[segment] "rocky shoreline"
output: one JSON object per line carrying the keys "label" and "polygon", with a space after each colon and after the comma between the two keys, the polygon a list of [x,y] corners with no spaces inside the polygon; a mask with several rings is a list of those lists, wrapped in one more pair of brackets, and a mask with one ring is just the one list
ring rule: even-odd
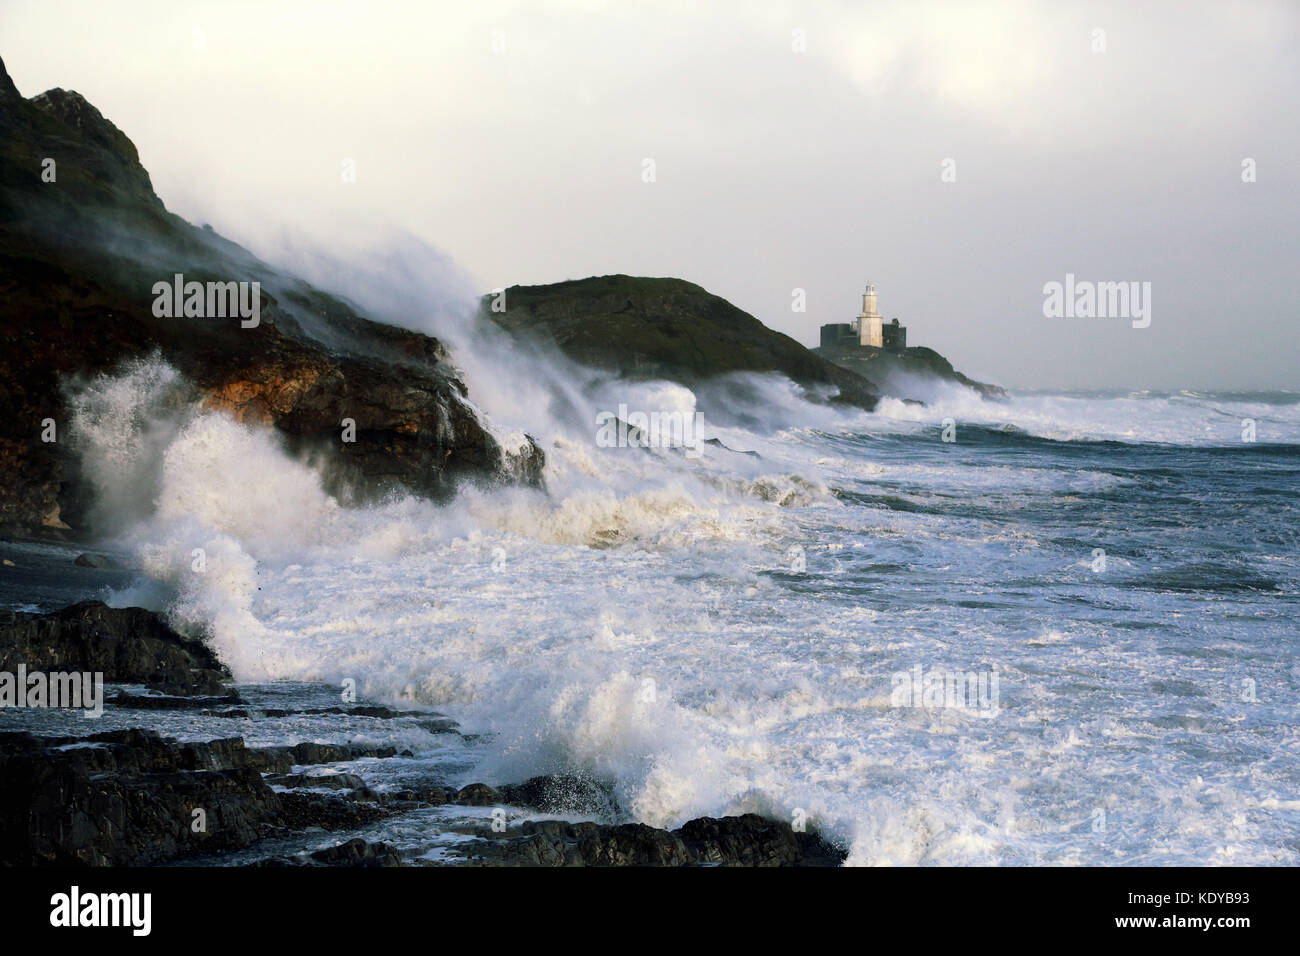
{"label": "rocky shoreline", "polygon": [[[420,865],[534,866],[836,866],[846,854],[813,832],[797,832],[789,823],[753,815],[695,819],[672,831],[626,821],[610,792],[594,781],[572,776],[544,776],[496,787],[479,782],[456,788],[425,768],[412,749],[364,742],[335,743],[303,740],[291,745],[250,746],[240,735],[204,740],[182,739],[138,726],[81,734],[47,734],[25,729],[0,731],[0,865],[24,867],[71,866],[210,865],[353,867]],[[367,705],[271,708],[247,701],[203,642],[177,634],[159,616],[140,608],[115,609],[98,602],[83,602],[49,614],[6,612],[0,619],[0,672],[24,662],[28,670],[101,671],[107,684],[142,686],[118,689],[104,704],[114,723],[133,722],[130,713],[180,720],[229,721],[254,730],[276,719],[413,722],[422,732],[458,743],[467,739],[446,716]],[[403,827],[436,829],[444,847],[433,853],[406,853],[381,837]],[[186,738],[200,728],[182,724]],[[412,770],[392,775],[405,762]]]}

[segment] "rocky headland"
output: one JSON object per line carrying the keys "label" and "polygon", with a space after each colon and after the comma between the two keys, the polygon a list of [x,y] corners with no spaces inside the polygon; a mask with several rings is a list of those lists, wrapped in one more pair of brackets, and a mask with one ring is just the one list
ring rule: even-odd
{"label": "rocky headland", "polygon": [[697,285],[680,279],[610,275],[537,286],[514,286],[504,289],[503,308],[493,309],[498,297],[484,297],[481,315],[523,341],[555,348],[573,361],[626,381],[665,379],[694,388],[731,373],[777,373],[806,388],[811,398],[871,410],[880,398],[865,379],[818,356],[788,336],[767,328],[758,319]]}
{"label": "rocky headland", "polygon": [[[167,212],[128,137],[76,92],[54,89],[27,99],[20,94],[0,61],[0,333],[8,347],[0,371],[0,463],[9,478],[0,489],[0,530],[12,534],[84,537],[91,492],[80,471],[69,426],[68,385],[118,368],[126,361],[157,354],[181,373],[191,391],[181,399],[223,409],[242,421],[272,425],[290,452],[328,454],[330,491],[351,497],[374,497],[397,487],[444,498],[463,480],[540,483],[543,453],[534,445],[504,450],[470,403],[442,342],[427,335],[370,320],[348,303],[272,268],[236,244]],[[260,321],[248,328],[240,319],[156,315],[154,285],[180,274],[188,281],[260,283]],[[354,422],[355,441],[340,441],[344,418]]]}
{"label": "rocky headland", "polygon": [[989,398],[1004,394],[998,386],[977,382],[958,372],[943,356],[931,349],[811,349],[772,329],[726,300],[682,279],[608,275],[537,286],[513,286],[482,299],[480,315],[520,340],[556,350],[573,361],[625,381],[664,379],[695,389],[734,373],[779,374],[802,386],[809,400],[873,410],[883,394],[913,400],[912,391],[920,379],[961,383]]}

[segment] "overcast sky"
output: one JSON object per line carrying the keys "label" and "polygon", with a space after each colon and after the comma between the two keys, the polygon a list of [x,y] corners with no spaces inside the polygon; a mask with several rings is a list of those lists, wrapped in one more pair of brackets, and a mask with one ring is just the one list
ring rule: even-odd
{"label": "overcast sky", "polygon": [[[0,55],[25,96],[56,86],[79,91],[132,138],[168,207],[267,254],[276,235],[349,245],[376,227],[405,229],[452,257],[471,291],[617,272],[689,278],[811,346],[822,322],[852,320],[866,280],[878,284],[881,313],[909,325],[909,343],[934,346],[970,375],[1015,386],[1159,388],[1300,387],[1300,54],[1300,4],[1289,2],[976,3],[604,2],[94,2],[0,0]],[[1136,330],[1126,318],[1045,318],[1043,286],[1070,272],[1082,280],[1151,282],[1151,326]],[[791,311],[793,289],[806,289],[807,312]],[[343,159],[355,160],[356,183],[342,181]],[[1242,182],[1243,160],[1254,159],[1256,182]],[[644,182],[645,160],[654,160],[655,182]]]}

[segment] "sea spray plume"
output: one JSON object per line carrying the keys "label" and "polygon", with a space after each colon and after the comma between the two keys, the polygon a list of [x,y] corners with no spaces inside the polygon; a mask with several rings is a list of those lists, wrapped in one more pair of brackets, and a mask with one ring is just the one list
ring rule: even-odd
{"label": "sea spray plume", "polygon": [[[324,250],[302,240],[277,242],[263,249],[267,257],[286,256],[284,262],[378,318],[439,336],[453,347],[452,357],[499,442],[508,448],[532,435],[547,449],[548,502],[527,491],[462,494],[462,501],[484,526],[511,530],[542,540],[564,540],[602,547],[631,542],[667,541],[679,535],[692,514],[709,516],[697,534],[724,534],[721,504],[756,499],[783,505],[831,496],[820,476],[808,471],[807,461],[790,461],[779,443],[768,439],[790,428],[861,428],[866,413],[852,406],[826,404],[829,394],[818,394],[776,373],[724,373],[691,389],[676,382],[642,378],[628,379],[572,361],[551,343],[509,335],[484,315],[508,292],[496,291],[482,300],[464,294],[468,285],[444,254],[408,233],[370,229],[347,230],[346,238]],[[623,407],[654,421],[689,416],[704,429],[689,453],[671,454],[680,434],[647,435],[655,454],[641,454],[642,449],[599,449],[601,425]]]}
{"label": "sea spray plume", "polygon": [[[477,301],[477,285],[450,257],[422,239],[401,228],[354,216],[307,229],[283,223],[272,233],[257,234],[257,222],[246,227],[254,231],[248,241],[267,259],[316,285],[364,306],[386,322],[416,331],[445,336],[456,332],[458,323],[468,318],[463,309]],[[327,244],[313,237],[330,236]]]}
{"label": "sea spray plume", "polygon": [[127,361],[118,374],[66,381],[63,389],[71,418],[70,441],[81,463],[81,475],[89,487],[90,530],[107,538],[127,530],[152,515],[162,480],[162,455],[191,413],[188,403],[194,398],[193,392],[176,370],[155,353],[150,357]]}
{"label": "sea spray plume", "polygon": [[296,461],[271,428],[236,421],[227,411],[209,408],[202,394],[156,352],[150,357],[125,362],[117,371],[88,379],[71,379],[64,386],[71,415],[70,440],[90,493],[94,530],[106,537],[136,535],[155,523],[191,516],[249,539],[259,537],[269,546],[278,541],[302,542],[324,515],[338,509],[337,501],[323,490],[329,461]]}
{"label": "sea spray plume", "polygon": [[892,373],[884,387],[884,398],[907,402],[918,408],[930,408],[947,407],[955,403],[963,403],[971,407],[995,406],[997,402],[981,394],[978,390],[958,382],[922,373],[900,370]]}
{"label": "sea spray plume", "polygon": [[[23,478],[0,493],[0,523],[31,533],[86,532],[85,499],[94,494],[93,483],[74,474],[76,455],[66,441],[66,377],[104,373],[155,348],[210,404],[245,422],[272,425],[294,455],[316,455],[331,492],[373,500],[396,490],[447,498],[465,481],[538,483],[543,457],[527,438],[511,430],[506,449],[477,414],[440,341],[360,314],[342,301],[274,268],[211,229],[197,227],[166,210],[127,135],[78,95],[58,90],[24,101],[12,87],[0,115],[0,205],[5,208],[1,283],[7,288],[0,329],[15,342],[31,338],[42,347],[20,350],[0,370],[10,414],[0,419],[0,446],[20,450]],[[214,291],[213,300],[161,303],[155,290],[179,276]],[[31,157],[58,157],[58,182],[31,175]],[[231,290],[247,289],[247,321],[229,320]],[[37,443],[29,441],[32,419],[58,427]],[[107,504],[96,517],[121,510]]]}
{"label": "sea spray plume", "polygon": [[1182,443],[1229,447],[1242,444],[1242,421],[1247,418],[1258,420],[1257,439],[1269,443],[1300,443],[1300,404],[1280,393],[1273,395],[1244,394],[1239,396],[1210,398],[1190,393],[1135,393],[1124,397],[1083,392],[1066,394],[1019,391],[1002,400],[989,400],[955,383],[936,383],[925,406],[885,397],[869,423],[876,434],[930,428],[939,436],[939,424],[944,418],[1059,441],[1113,441],[1129,443]]}
{"label": "sea spray plume", "polygon": [[812,428],[827,430],[862,427],[870,420],[869,413],[851,406],[827,404],[825,389],[819,395],[779,374],[738,372],[721,376],[694,387],[697,405],[709,409],[709,420],[715,424],[760,435],[770,436],[789,429]]}
{"label": "sea spray plume", "polygon": [[496,289],[481,298],[470,279],[444,253],[407,231],[349,220],[346,228],[324,230],[332,239],[328,247],[311,242],[302,232],[261,240],[258,250],[269,259],[356,304],[369,315],[398,326],[437,336],[451,347],[452,359],[463,375],[475,405],[499,425],[498,438],[515,428],[537,436],[592,437],[594,416],[622,405],[647,412],[698,411],[707,424],[771,432],[788,427],[824,427],[851,419],[860,411],[849,406],[824,406],[835,397],[833,385],[803,387],[776,373],[723,373],[692,387],[644,376],[628,378],[574,361],[547,341],[510,335],[488,318],[492,309],[509,305],[510,289]]}
{"label": "sea spray plume", "polygon": [[[694,470],[681,455],[600,454],[592,442],[555,439],[556,494],[548,498],[528,489],[465,488],[455,508],[441,509],[401,495],[369,508],[349,508],[327,489],[328,456],[292,455],[272,428],[237,421],[223,410],[204,407],[201,397],[167,364],[154,359],[127,365],[118,375],[104,375],[71,392],[83,471],[94,478],[95,499],[106,529],[137,545],[174,538],[168,528],[189,522],[188,536],[228,535],[259,559],[281,563],[315,549],[337,550],[390,558],[421,547],[429,537],[492,528],[541,541],[609,546],[620,543],[665,544],[676,536],[731,535],[764,511],[754,506],[771,495],[746,491],[745,481],[726,480],[725,472]],[[177,567],[188,565],[188,549],[178,549],[172,558]],[[758,468],[751,457],[730,455],[725,461]]]}
{"label": "sea spray plume", "polygon": [[593,374],[556,354],[541,355],[525,350],[493,324],[478,321],[479,295],[469,277],[437,248],[404,230],[349,220],[347,226],[325,230],[332,238],[329,247],[304,238],[307,233],[286,231],[256,241],[262,255],[358,305],[373,317],[393,325],[436,336],[450,345],[452,359],[465,379],[473,403],[498,425],[498,435],[508,437],[514,429],[539,435],[554,434],[562,422],[577,423],[586,404],[581,398],[584,387],[594,379]]}
{"label": "sea spray plume", "polygon": [[[660,410],[663,402],[679,410],[695,405],[689,390],[671,383],[627,383],[569,360],[555,349],[539,344],[524,344],[481,317],[478,297],[464,294],[468,285],[437,249],[406,233],[394,232],[377,239],[371,231],[368,248],[318,250],[300,242],[267,250],[267,256],[281,255],[318,284],[354,301],[369,313],[397,325],[435,335],[452,345],[452,358],[469,387],[473,406],[482,409],[498,441],[507,448],[531,434],[553,451],[595,443],[597,415],[623,404],[645,410]],[[678,462],[645,467],[676,468]]]}

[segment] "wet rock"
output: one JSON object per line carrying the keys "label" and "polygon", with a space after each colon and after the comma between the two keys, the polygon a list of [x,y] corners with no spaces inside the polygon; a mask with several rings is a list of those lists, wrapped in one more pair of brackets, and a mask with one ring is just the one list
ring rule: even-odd
{"label": "wet rock", "polygon": [[409,712],[398,711],[387,707],[374,705],[359,705],[342,711],[351,716],[361,716],[382,719],[393,719],[410,716]]}
{"label": "wet rock", "polygon": [[508,838],[483,840],[470,845],[462,852],[479,861],[508,866],[683,866],[692,862],[689,850],[675,833],[641,824],[626,824],[610,826],[588,823],[569,824],[557,821],[525,822],[518,835]]}
{"label": "wet rock", "polygon": [[306,742],[298,744],[290,749],[296,763],[301,765],[333,763],[350,761],[369,757],[374,758],[390,758],[397,755],[397,749],[391,746],[377,746],[346,744],[323,744]]}
{"label": "wet rock", "polygon": [[458,792],[455,788],[437,785],[429,786],[407,787],[387,792],[386,797],[391,806],[438,806],[455,802]]}
{"label": "wet rock", "polygon": [[377,747],[367,745],[303,743],[292,746],[253,748],[248,751],[250,764],[265,773],[289,773],[294,766],[314,765],[344,762],[370,757],[383,759],[396,756],[397,750],[391,746]]}
{"label": "wet rock", "polygon": [[457,852],[473,862],[502,866],[733,866],[738,867],[839,866],[847,855],[814,833],[796,833],[789,824],[750,814],[736,817],[694,819],[673,832],[640,824],[609,825],[552,821],[527,822],[517,830],[499,834],[483,830],[481,839],[457,848]]}
{"label": "wet rock", "polygon": [[737,817],[701,818],[689,821],[676,831],[686,844],[695,863],[732,866],[796,866],[804,855],[797,834],[790,825],[752,814]]}
{"label": "wet rock", "polygon": [[177,634],[159,615],[142,608],[111,608],[101,602],[87,601],[47,614],[0,611],[0,670],[15,671],[19,664],[25,664],[28,670],[102,672],[105,682],[142,683],[166,693],[181,695],[220,694],[224,691],[223,682],[230,679],[229,671],[203,642]]}
{"label": "wet rock", "polygon": [[261,747],[248,749],[248,766],[263,773],[287,773],[291,771],[295,763],[291,749],[287,747]]}
{"label": "wet rock", "polygon": [[471,806],[494,806],[503,805],[507,802],[501,793],[488,785],[480,783],[472,783],[458,791],[455,798],[452,802],[459,804]]}
{"label": "wet rock", "polygon": [[339,773],[335,774],[277,774],[266,776],[267,784],[289,788],[312,788],[332,790],[365,790],[365,782],[355,774]]}
{"label": "wet rock", "polygon": [[284,828],[294,831],[316,828],[333,831],[358,829],[385,817],[387,812],[376,803],[358,801],[333,793],[323,793],[304,790],[291,790],[277,794],[280,814],[276,822]]}
{"label": "wet rock", "polygon": [[419,721],[419,725],[430,733],[435,734],[454,734],[459,733],[459,725],[456,721],[446,718],[430,718]]}
{"label": "wet rock", "polygon": [[74,564],[81,567],[98,569],[121,570],[123,566],[108,556],[89,553],[83,553],[74,560]]}
{"label": "wet rock", "polygon": [[506,804],[534,809],[549,814],[572,814],[614,816],[614,800],[609,793],[587,779],[569,775],[535,776],[521,784],[508,785],[500,788],[500,795]]}
{"label": "wet rock", "polygon": [[[353,798],[307,790],[276,792],[263,778],[259,768],[277,763],[287,770],[291,749],[275,754],[247,748],[241,738],[181,743],[150,731],[131,728],[83,737],[39,737],[25,732],[0,734],[0,862],[20,866],[137,865],[240,849],[260,839],[305,829],[344,830],[364,826],[387,815],[374,794],[356,775],[338,775],[337,785],[351,785]],[[304,777],[306,787],[328,778]]]}
{"label": "wet rock", "polygon": [[313,852],[308,856],[315,862],[329,866],[401,866],[401,856],[386,843],[372,843],[359,839],[353,839],[335,847]]}
{"label": "wet rock", "polygon": [[168,695],[136,695],[122,691],[108,701],[115,707],[127,709],[160,710],[195,710],[220,704],[235,704],[243,701],[236,691],[220,696],[199,696],[191,697]]}
{"label": "wet rock", "polygon": [[384,843],[371,843],[359,838],[355,838],[340,845],[296,857],[275,857],[260,861],[254,865],[265,867],[313,867],[317,866],[369,868],[374,867],[394,867],[402,865],[402,858],[396,850]]}
{"label": "wet rock", "polygon": [[[259,716],[278,718],[290,716],[320,716],[337,715],[357,717],[368,717],[380,719],[394,719],[419,715],[415,712],[398,711],[383,706],[359,705],[351,708],[338,707],[297,709],[269,708],[257,712]],[[244,713],[214,712],[207,715],[220,717],[229,716],[248,716]]]}
{"label": "wet rock", "polygon": [[261,769],[261,751],[247,748],[242,738],[230,738],[201,742],[179,742],[150,730],[126,729],[95,734],[84,737],[38,737],[26,732],[0,733],[0,755],[37,755],[49,752],[63,764],[84,773],[149,773],[196,770]]}
{"label": "wet rock", "polygon": [[220,762],[214,751],[165,745],[156,735],[127,736],[137,732],[118,732],[78,746],[54,745],[28,735],[5,735],[0,744],[0,838],[0,859],[11,865],[112,866],[152,863],[180,856],[227,851],[244,847],[269,831],[280,817],[278,799],[256,771],[241,769],[173,769],[187,763]]}

